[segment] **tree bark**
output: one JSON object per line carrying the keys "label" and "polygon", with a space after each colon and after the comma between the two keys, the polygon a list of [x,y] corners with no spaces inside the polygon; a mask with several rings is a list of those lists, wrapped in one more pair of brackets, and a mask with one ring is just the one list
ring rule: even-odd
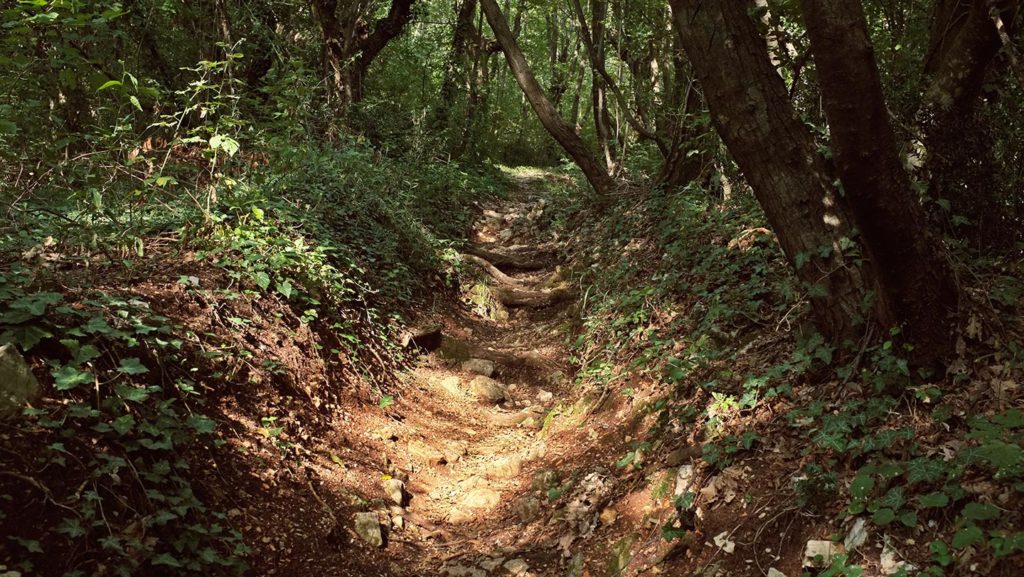
{"label": "tree bark", "polygon": [[506,20],[495,0],[480,0],[482,8],[490,26],[494,32],[513,74],[534,111],[545,128],[566,151],[580,168],[598,196],[605,196],[615,188],[614,180],[606,173],[583,141],[570,126],[566,125],[548,99],[532,72],[510,29]]}
{"label": "tree bark", "polygon": [[[608,108],[605,80],[598,74],[593,74],[591,87],[592,105],[595,128],[595,133],[598,144],[604,155],[608,174],[613,175],[617,172],[618,160],[618,154],[611,128],[611,118]],[[596,52],[595,58],[603,62],[605,58],[605,41],[604,26],[607,9],[606,0],[591,0],[591,26]]]}
{"label": "tree bark", "polygon": [[356,7],[343,5],[343,15],[339,19],[338,0],[312,0],[314,11],[324,38],[324,57],[332,77],[331,88],[342,109],[352,103],[358,102],[364,97],[364,85],[370,66],[387,44],[402,33],[413,17],[412,7],[417,0],[392,0],[387,15],[371,24],[367,23]]}
{"label": "tree bark", "polygon": [[750,17],[750,1],[671,0],[675,25],[689,61],[703,88],[715,127],[747,179],[796,274],[807,292],[818,329],[836,345],[860,339],[866,323],[879,317],[878,303],[870,303],[869,295],[875,284],[868,269],[859,268],[855,255],[846,254],[854,236],[849,212],[832,186],[833,178],[817,150],[811,133],[792,107],[784,82],[770,61],[765,40]]}
{"label": "tree bark", "polygon": [[976,115],[984,82],[1001,47],[998,31],[990,13],[993,8],[1004,24],[1012,29],[1020,4],[1020,0],[938,0],[935,6],[925,70],[929,82],[923,96],[922,120],[929,176],[929,196],[948,203],[952,214],[968,217],[970,222],[956,231],[980,246],[997,246],[1007,241],[1004,232],[1005,209],[999,201],[1000,187],[994,176],[993,139]]}
{"label": "tree bark", "polygon": [[917,366],[940,367],[952,350],[952,333],[958,306],[958,292],[953,272],[941,245],[928,230],[924,213],[900,160],[894,132],[890,124],[877,65],[861,3],[853,0],[801,0],[820,86],[824,111],[830,128],[832,148],[844,191],[864,243],[873,262],[885,307],[893,316],[886,324],[904,324],[906,340],[915,346],[911,356]]}

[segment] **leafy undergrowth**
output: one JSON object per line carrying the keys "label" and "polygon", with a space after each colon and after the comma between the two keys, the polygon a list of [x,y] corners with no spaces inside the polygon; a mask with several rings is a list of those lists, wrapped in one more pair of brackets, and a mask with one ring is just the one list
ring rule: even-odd
{"label": "leafy undergrowth", "polygon": [[193,210],[169,209],[157,199],[178,194],[175,178],[147,181],[142,192],[131,178],[98,194],[72,195],[65,205],[17,205],[26,218],[0,230],[0,341],[15,343],[43,387],[24,414],[4,423],[0,456],[0,558],[9,570],[41,575],[243,575],[255,535],[241,533],[243,522],[229,506],[261,490],[269,460],[303,461],[305,440],[329,431],[343,404],[386,403],[403,355],[393,336],[401,321],[398,312],[428,292],[445,291],[451,271],[450,248],[462,238],[473,200],[497,193],[504,184],[494,173],[470,174],[451,166],[376,158],[372,151],[355,143],[334,150],[285,149],[271,171],[255,166],[217,182],[218,190]]}
{"label": "leafy undergrowth", "polygon": [[[636,424],[615,466],[646,490],[650,523],[673,509],[658,545],[622,541],[609,554],[619,566],[664,562],[685,574],[764,574],[772,567],[788,575],[964,574],[1017,575],[1023,558],[1024,416],[1019,388],[1024,358],[1020,310],[1024,271],[1019,260],[960,260],[961,279],[968,279],[957,358],[944,378],[913,379],[894,333],[860,343],[854,351],[836,351],[811,326],[803,295],[788,273],[780,251],[751,198],[723,200],[695,187],[673,197],[654,191],[642,201],[627,199],[610,216],[583,222],[576,233],[584,295],[575,355],[580,368],[578,384],[602,410],[627,410]],[[823,559],[802,561],[807,542],[814,540],[834,543]],[[686,456],[697,455],[692,469]]]}

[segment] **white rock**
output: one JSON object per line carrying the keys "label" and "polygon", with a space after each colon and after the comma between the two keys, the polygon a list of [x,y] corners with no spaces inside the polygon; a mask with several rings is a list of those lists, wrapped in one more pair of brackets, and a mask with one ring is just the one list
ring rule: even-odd
{"label": "white rock", "polygon": [[480,375],[473,379],[471,386],[472,390],[480,399],[489,401],[494,403],[498,403],[508,399],[508,393],[506,387],[497,381],[486,376]]}
{"label": "white rock", "polygon": [[714,537],[714,544],[726,553],[730,554],[734,552],[736,544],[734,541],[729,540],[730,533],[729,531],[725,531]]}
{"label": "white rock", "polygon": [[487,377],[491,377],[494,373],[495,369],[495,363],[489,360],[476,358],[472,358],[462,363],[462,368],[464,371]]}
{"label": "white rock", "polygon": [[0,417],[15,415],[19,413],[23,405],[36,399],[41,391],[37,380],[31,372],[26,362],[13,344],[6,344],[0,347]]}
{"label": "white rock", "polygon": [[398,479],[390,478],[392,479],[387,479],[382,482],[382,487],[389,498],[398,505],[402,505],[404,500],[404,483]]}
{"label": "white rock", "polygon": [[529,569],[528,563],[522,559],[513,559],[504,563],[503,567],[513,575],[524,575]]}
{"label": "white rock", "polygon": [[538,393],[537,398],[539,402],[544,403],[550,402],[554,397],[553,393],[545,390],[540,390]]}
{"label": "white rock", "polygon": [[767,577],[787,577],[785,574],[778,570],[773,567],[769,568],[767,573]]}
{"label": "white rock", "polygon": [[354,529],[358,536],[372,546],[377,547],[383,546],[383,538],[380,525],[376,512],[360,512],[355,514],[354,519]]}
{"label": "white rock", "polygon": [[677,496],[683,496],[687,491],[692,491],[695,478],[695,470],[693,464],[681,465],[677,471],[674,495]]}
{"label": "white rock", "polygon": [[809,540],[806,545],[803,562],[803,567],[812,567],[821,568],[826,567],[830,564],[833,557],[837,552],[835,544],[831,541],[817,540]]}
{"label": "white rock", "polygon": [[847,551],[851,552],[862,546],[867,540],[868,534],[866,526],[866,522],[864,518],[858,518],[854,523],[844,540],[844,545]]}

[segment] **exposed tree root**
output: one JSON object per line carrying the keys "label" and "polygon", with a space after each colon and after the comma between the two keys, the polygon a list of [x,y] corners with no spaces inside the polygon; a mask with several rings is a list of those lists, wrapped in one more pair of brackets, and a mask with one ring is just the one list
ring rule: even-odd
{"label": "exposed tree root", "polygon": [[508,269],[524,271],[531,271],[542,270],[548,267],[548,263],[541,259],[509,254],[499,253],[477,246],[471,246],[466,249],[466,253],[483,259],[487,261],[497,268],[502,269]]}
{"label": "exposed tree root", "polygon": [[502,287],[494,287],[491,292],[501,303],[508,307],[522,307],[541,308],[571,300],[574,294],[571,290],[563,288],[533,291]]}
{"label": "exposed tree root", "polygon": [[481,257],[471,254],[462,255],[464,259],[480,267],[499,283],[515,287],[523,287],[526,285],[523,282],[504,273],[490,262]]}

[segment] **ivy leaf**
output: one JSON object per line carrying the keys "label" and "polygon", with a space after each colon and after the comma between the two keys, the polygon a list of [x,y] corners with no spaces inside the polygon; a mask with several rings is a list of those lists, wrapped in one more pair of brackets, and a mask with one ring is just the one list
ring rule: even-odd
{"label": "ivy leaf", "polygon": [[967,504],[961,514],[966,519],[977,521],[991,520],[1000,516],[1000,510],[996,507],[987,503],[972,502]]}
{"label": "ivy leaf", "polygon": [[60,369],[50,373],[55,379],[55,388],[59,391],[65,391],[73,389],[79,385],[93,382],[93,375],[87,371],[80,371],[70,366],[65,366]]}
{"label": "ivy leaf", "polygon": [[964,549],[983,540],[983,533],[981,529],[975,526],[970,526],[959,530],[954,536],[952,542],[953,549]]}
{"label": "ivy leaf", "polygon": [[119,417],[111,422],[111,427],[120,435],[124,435],[131,431],[134,427],[136,422],[133,416],[128,414]]}
{"label": "ivy leaf", "polygon": [[934,492],[929,494],[923,495],[918,497],[917,500],[920,505],[925,508],[939,508],[946,507],[949,503],[949,498],[944,492]]}
{"label": "ivy leaf", "polygon": [[394,398],[391,396],[383,396],[379,402],[379,406],[381,409],[385,409],[390,406],[394,404]]}
{"label": "ivy leaf", "polygon": [[149,398],[149,392],[147,389],[129,386],[124,384],[119,383],[115,385],[115,392],[122,400],[134,402],[142,402]]}
{"label": "ivy leaf", "polygon": [[148,373],[149,369],[142,364],[138,358],[134,357],[130,357],[122,360],[117,370],[123,374],[132,375],[138,375]]}
{"label": "ivy leaf", "polygon": [[877,525],[887,525],[896,519],[896,514],[891,508],[881,508],[873,514],[873,522]]}
{"label": "ivy leaf", "polygon": [[155,556],[151,560],[151,564],[155,566],[161,565],[178,568],[183,566],[181,562],[171,555],[167,553],[162,553]]}
{"label": "ivy leaf", "polygon": [[253,280],[263,291],[269,288],[271,280],[269,276],[266,272],[261,271],[254,273]]}
{"label": "ivy leaf", "polygon": [[289,280],[285,280],[276,284],[276,290],[287,299],[290,298],[293,292],[293,287]]}

